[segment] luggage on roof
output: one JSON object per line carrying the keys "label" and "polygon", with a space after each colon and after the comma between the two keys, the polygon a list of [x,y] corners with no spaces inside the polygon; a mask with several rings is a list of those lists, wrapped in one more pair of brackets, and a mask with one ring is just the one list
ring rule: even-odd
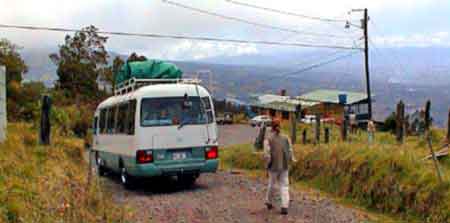
{"label": "luggage on roof", "polygon": [[144,61],[138,61],[125,63],[119,70],[115,75],[116,84],[119,84],[131,78],[142,79],[181,79],[183,74],[181,70],[174,64],[158,60],[148,60]]}

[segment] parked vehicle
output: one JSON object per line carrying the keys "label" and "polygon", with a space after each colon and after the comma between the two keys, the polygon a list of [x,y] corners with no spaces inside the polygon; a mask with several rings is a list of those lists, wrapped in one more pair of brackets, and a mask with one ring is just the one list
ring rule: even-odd
{"label": "parked vehicle", "polygon": [[[212,99],[208,90],[197,83],[189,83],[178,79],[174,81],[166,80],[138,88],[133,91],[111,97],[100,103],[95,111],[94,122],[94,140],[93,147],[99,174],[103,175],[107,169],[119,173],[122,184],[128,188],[136,181],[143,177],[164,176],[176,176],[184,183],[190,184],[194,183],[201,173],[216,172],[218,165],[218,135]],[[136,86],[146,85],[134,79]]]}
{"label": "parked vehicle", "polygon": [[217,117],[216,120],[217,124],[223,124],[221,125],[229,124],[233,124],[233,114],[230,112],[225,112],[224,114]]}
{"label": "parked vehicle", "polygon": [[302,122],[306,124],[312,124],[316,122],[316,116],[314,115],[305,115],[304,118],[301,119]]}
{"label": "parked vehicle", "polygon": [[271,119],[269,116],[265,115],[259,115],[261,116],[257,116],[250,120],[250,122],[251,126],[255,127],[256,126],[261,126],[263,124],[267,126],[271,125],[272,120]]}
{"label": "parked vehicle", "polygon": [[[306,124],[312,124],[316,123],[316,119],[317,119],[316,115],[305,115],[305,117],[301,119],[301,123],[302,122]],[[333,124],[337,123],[336,122],[335,118],[329,117],[325,117],[327,118],[321,118],[320,121],[322,123]]]}

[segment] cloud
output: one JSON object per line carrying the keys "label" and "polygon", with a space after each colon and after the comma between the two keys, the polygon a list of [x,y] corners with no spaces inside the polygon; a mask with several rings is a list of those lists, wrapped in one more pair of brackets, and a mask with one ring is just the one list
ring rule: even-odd
{"label": "cloud", "polygon": [[[159,0],[136,0],[132,1],[114,0],[85,0],[71,1],[49,0],[34,1],[30,0],[0,0],[0,22],[9,24],[78,28],[93,24],[102,30],[132,32],[216,37],[223,38],[298,42],[316,44],[332,44],[349,46],[353,45],[353,40],[300,35],[260,28],[201,14],[166,4]],[[437,4],[442,4],[441,8],[450,8],[450,4],[444,0],[375,0],[370,1],[350,0],[331,1],[327,0],[301,1],[284,0],[272,1],[239,0],[253,4],[311,15],[333,18],[341,18],[350,19],[356,22],[361,18],[361,14],[355,13],[348,16],[347,12],[353,8],[369,7],[372,20],[390,21],[382,24],[391,30],[398,28],[399,19],[407,20],[411,18],[400,18],[397,13],[407,13],[426,12],[431,7]],[[302,50],[298,48],[252,45],[238,45],[223,43],[185,41],[143,38],[121,37],[114,36],[109,39],[107,46],[109,50],[124,53],[138,52],[153,57],[173,59],[196,59],[220,55],[235,55],[270,52],[281,50]],[[222,0],[207,1],[203,0],[172,0],[180,3],[226,15],[237,17],[260,23],[311,32],[351,36],[354,40],[361,36],[361,31],[356,29],[350,30],[344,30],[344,24],[329,24],[266,12],[235,5]],[[5,37],[22,46],[31,48],[36,47],[55,47],[63,41],[65,33],[34,31],[0,30],[0,38]],[[405,34],[403,30],[396,33],[389,33],[389,37],[378,36],[376,41],[380,43],[399,44],[422,44],[426,42],[432,44],[447,44],[448,37],[437,35],[438,33],[444,34],[447,30],[433,30],[437,34],[429,41],[418,27],[410,26],[407,33],[418,33],[416,37],[411,34]],[[431,30],[434,24],[429,24]]]}
{"label": "cloud", "polygon": [[435,33],[424,33],[426,34],[419,33],[411,35],[398,35],[382,37],[378,37],[372,38],[376,45],[380,45],[384,47],[395,47],[416,46],[420,47],[441,46],[450,46],[450,36],[449,32],[437,32]]}

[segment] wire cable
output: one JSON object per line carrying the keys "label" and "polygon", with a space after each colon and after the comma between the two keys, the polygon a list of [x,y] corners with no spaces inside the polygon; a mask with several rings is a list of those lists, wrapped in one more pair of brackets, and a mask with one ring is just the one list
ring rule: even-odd
{"label": "wire cable", "polygon": [[[289,77],[303,73],[314,69],[320,67],[339,61],[345,59],[354,55],[360,52],[361,51],[357,51],[336,57],[333,58],[325,61],[319,62],[309,66],[301,68],[301,69],[293,71],[289,71],[275,76],[261,80],[257,80],[259,82],[252,86],[256,89],[257,88],[259,88],[267,86],[268,82],[277,79],[280,81],[284,80]],[[250,91],[250,86],[244,88]]]}
{"label": "wire cable", "polygon": [[[271,41],[251,40],[233,39],[219,38],[207,37],[195,36],[173,35],[162,34],[144,33],[115,32],[107,31],[98,31],[97,33],[105,35],[128,36],[140,37],[149,38],[156,38],[173,39],[180,40],[184,39],[189,40],[205,41],[220,42],[225,42],[237,44],[256,44],[267,45],[290,46],[296,47],[315,48],[327,48],[349,50],[362,50],[362,48],[356,48],[352,46],[325,45],[316,44],[309,44],[293,42],[281,42]],[[81,32],[81,29],[65,28],[46,27],[38,26],[32,26],[12,25],[0,24],[0,28],[12,29],[33,30],[51,31],[60,32]]]}
{"label": "wire cable", "polygon": [[280,14],[288,15],[291,16],[298,17],[306,19],[315,20],[326,22],[346,22],[347,20],[336,19],[324,18],[315,16],[311,16],[295,13],[281,10],[269,8],[264,7],[250,4],[233,0],[224,0],[230,3],[243,6],[261,10],[268,11]]}
{"label": "wire cable", "polygon": [[235,17],[224,15],[193,7],[179,3],[168,0],[162,0],[162,2],[178,7],[186,9],[200,13],[225,19],[243,23],[263,28],[269,29],[286,32],[294,33],[303,35],[316,36],[323,37],[342,38],[346,39],[351,38],[348,36],[344,36],[336,35],[325,33],[319,33],[303,31],[285,28],[266,24],[254,22],[236,17]]}
{"label": "wire cable", "polygon": [[276,76],[266,80],[267,81],[274,80],[272,79],[280,78],[284,79],[291,76],[306,72],[307,71],[320,67],[333,63],[338,61],[352,56],[359,52],[353,52],[346,54],[329,60],[317,63],[307,67],[303,68],[302,69],[290,72],[287,72]]}

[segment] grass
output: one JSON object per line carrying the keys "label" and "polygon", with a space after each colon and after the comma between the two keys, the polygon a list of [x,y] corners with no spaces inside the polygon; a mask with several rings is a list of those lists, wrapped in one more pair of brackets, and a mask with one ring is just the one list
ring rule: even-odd
{"label": "grass", "polygon": [[104,191],[98,178],[94,175],[88,179],[89,168],[84,156],[83,141],[77,138],[63,137],[58,135],[59,130],[55,129],[52,133],[52,146],[40,146],[37,142],[37,130],[30,125],[22,123],[13,123],[8,126],[8,139],[0,145],[0,222],[107,222],[123,222],[134,214],[127,206],[120,206],[113,201],[108,191]]}
{"label": "grass", "polygon": [[[434,168],[431,161],[422,161],[423,157],[428,154],[428,150],[423,139],[416,137],[408,137],[402,145],[397,144],[394,137],[388,133],[377,133],[376,142],[372,146],[367,146],[367,136],[364,132],[351,137],[351,142],[341,142],[336,129],[332,129],[331,143],[318,145],[309,144],[305,145],[295,145],[295,151],[298,162],[291,167],[290,174],[293,182],[299,182],[332,194],[337,197],[353,202],[363,207],[383,213],[396,216],[407,221],[436,222],[450,222],[450,185],[448,176],[450,176],[450,161],[446,158],[439,163],[447,179],[442,184],[438,182]],[[251,145],[232,146],[222,151],[222,165],[241,169],[254,170],[264,170],[264,162],[260,153],[254,153]],[[443,134],[438,130],[433,130],[433,140],[435,145],[442,141]],[[311,128],[302,125],[300,129]]]}

